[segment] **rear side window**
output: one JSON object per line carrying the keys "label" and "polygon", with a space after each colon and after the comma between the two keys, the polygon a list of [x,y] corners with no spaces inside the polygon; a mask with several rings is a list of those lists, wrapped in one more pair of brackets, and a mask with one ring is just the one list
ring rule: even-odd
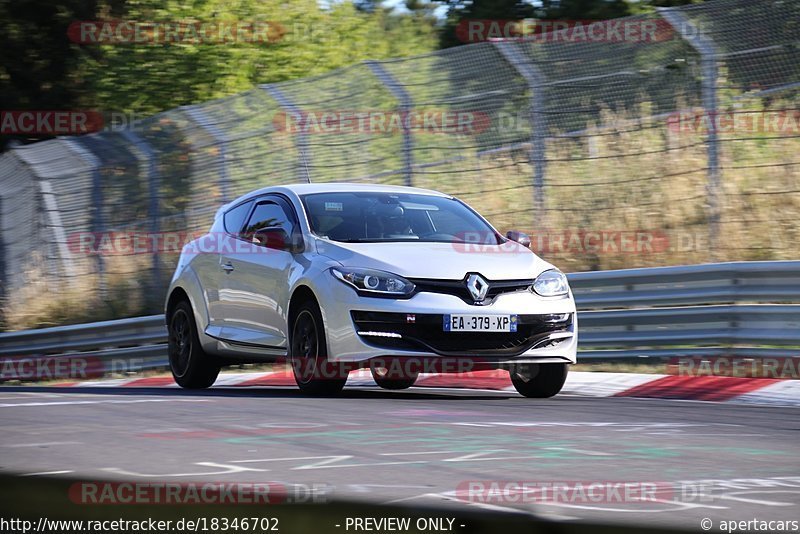
{"label": "rear side window", "polygon": [[229,234],[238,235],[242,228],[252,205],[252,200],[239,205],[226,212],[224,215],[224,228]]}

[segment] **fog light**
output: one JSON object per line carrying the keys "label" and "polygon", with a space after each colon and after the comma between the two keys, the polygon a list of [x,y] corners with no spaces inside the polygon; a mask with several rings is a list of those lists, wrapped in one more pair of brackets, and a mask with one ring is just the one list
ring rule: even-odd
{"label": "fog light", "polygon": [[543,321],[546,323],[559,323],[564,322],[568,320],[570,315],[569,313],[564,313],[560,314],[548,314],[543,316]]}

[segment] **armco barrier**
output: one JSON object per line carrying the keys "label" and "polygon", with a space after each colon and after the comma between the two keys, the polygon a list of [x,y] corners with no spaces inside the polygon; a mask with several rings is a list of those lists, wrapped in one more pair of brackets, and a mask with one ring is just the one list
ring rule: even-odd
{"label": "armco barrier", "polygon": [[[579,309],[580,360],[605,361],[636,358],[659,358],[685,355],[704,356],[724,355],[758,357],[800,356],[800,261],[745,262],[578,273],[568,275]],[[166,332],[163,315],[142,317],[0,334],[0,358],[27,356],[31,357],[77,353],[111,361],[132,360],[131,370],[166,366]]]}
{"label": "armco barrier", "polygon": [[800,303],[800,261],[760,261],[756,262],[737,262],[668,267],[644,268],[575,273],[569,275],[570,284],[576,297],[579,309],[625,308],[640,307],[700,305],[731,303]]}
{"label": "armco barrier", "polygon": [[76,354],[90,356],[111,362],[111,360],[132,362],[128,370],[137,370],[164,367],[168,365],[166,349],[167,333],[163,315],[150,316],[14,332],[0,334],[0,358]]}

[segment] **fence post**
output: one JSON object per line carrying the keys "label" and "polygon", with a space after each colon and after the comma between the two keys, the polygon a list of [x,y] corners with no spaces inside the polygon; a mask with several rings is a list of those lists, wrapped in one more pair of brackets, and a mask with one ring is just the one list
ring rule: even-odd
{"label": "fence post", "polygon": [[5,312],[7,304],[7,287],[9,287],[7,276],[6,258],[7,258],[5,242],[5,227],[3,213],[3,196],[0,194],[0,331],[6,330]]}
{"label": "fence post", "polygon": [[549,129],[545,109],[546,100],[544,92],[545,76],[532,60],[520,51],[516,43],[502,40],[491,41],[504,58],[522,77],[526,82],[531,92],[529,114],[532,129],[530,159],[534,169],[534,178],[533,176],[535,214],[538,218],[539,226],[544,226],[545,216],[544,188],[546,169],[546,143]]}
{"label": "fence post", "polygon": [[[91,231],[97,238],[105,229],[105,224],[102,211],[103,202],[102,179],[100,172],[102,165],[101,160],[88,148],[84,147],[82,143],[76,139],[64,139],[68,146],[91,166],[92,187],[91,192],[92,205],[94,208],[91,219]],[[98,253],[95,255],[98,278],[98,292],[100,300],[106,300],[107,296],[107,283],[105,275],[105,261],[102,254]]]}
{"label": "fence post", "polygon": [[219,156],[221,168],[220,172],[219,183],[223,204],[231,201],[230,180],[227,167],[227,147],[228,139],[226,134],[210,121],[207,115],[199,106],[194,105],[192,106],[186,106],[181,108],[188,117],[201,128],[207,132],[218,144],[219,148]]}
{"label": "fence post", "polygon": [[718,68],[717,61],[718,54],[714,42],[701,31],[682,11],[672,8],[658,8],[659,13],[681,36],[693,48],[700,54],[701,64],[701,95],[704,111],[707,117],[709,126],[706,139],[708,166],[707,170],[708,180],[707,188],[709,209],[709,244],[712,261],[718,258],[719,231],[720,217],[720,205],[719,196],[721,184],[721,172],[719,162],[717,123],[718,104],[717,91]]}
{"label": "fence post", "polygon": [[56,245],[64,274],[69,278],[73,278],[76,274],[74,269],[73,258],[69,247],[68,238],[61,217],[54,191],[49,180],[40,180],[39,184],[44,206],[44,211],[47,217],[47,221],[48,228],[52,229],[56,237]]}
{"label": "fence post", "polygon": [[[160,230],[159,196],[159,179],[156,155],[150,145],[131,129],[126,129],[121,132],[124,138],[134,145],[142,156],[142,160],[145,164],[148,185],[149,201],[148,208],[149,230],[152,239],[157,237]],[[152,259],[152,272],[151,289],[148,300],[155,298],[160,294],[160,283],[161,283],[159,254],[160,238],[153,248]],[[149,304],[156,304],[152,300]]]}
{"label": "fence post", "polygon": [[403,137],[403,168],[405,185],[409,187],[413,185],[413,155],[412,151],[413,147],[412,132],[410,127],[408,118],[413,106],[413,101],[407,90],[401,85],[397,81],[381,64],[375,61],[365,61],[366,64],[378,79],[392,94],[397,99],[399,104],[398,109],[401,114]]}
{"label": "fence post", "polygon": [[[298,181],[304,181],[311,184],[308,149],[307,134],[302,126],[298,130],[296,138],[296,146],[299,153],[298,177]],[[294,116],[296,121],[300,124],[304,123],[302,112],[298,106],[296,105],[276,86],[267,84],[259,87],[267,92],[279,105],[282,109],[290,113]]]}

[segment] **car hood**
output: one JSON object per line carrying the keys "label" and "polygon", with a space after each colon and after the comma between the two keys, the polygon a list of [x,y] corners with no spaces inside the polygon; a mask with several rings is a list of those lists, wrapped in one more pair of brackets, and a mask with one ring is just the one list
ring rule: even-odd
{"label": "car hood", "polygon": [[343,243],[317,239],[317,252],[346,266],[384,270],[409,278],[421,278],[459,280],[464,278],[467,273],[478,273],[490,280],[532,279],[542,272],[553,267],[526,248],[512,241],[499,245],[475,245],[450,243],[398,242],[370,243]]}

